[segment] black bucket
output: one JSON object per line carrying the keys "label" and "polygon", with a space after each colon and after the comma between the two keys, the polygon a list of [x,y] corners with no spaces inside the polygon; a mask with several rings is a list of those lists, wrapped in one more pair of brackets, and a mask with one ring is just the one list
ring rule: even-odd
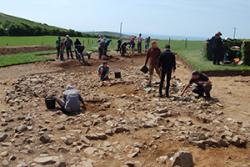
{"label": "black bucket", "polygon": [[148,73],[149,70],[147,66],[143,66],[141,69],[141,70],[144,74]]}
{"label": "black bucket", "polygon": [[120,79],[121,77],[121,72],[115,72],[115,77],[116,79]]}
{"label": "black bucket", "polygon": [[47,109],[51,110],[56,109],[56,102],[54,98],[48,97],[46,99],[45,97],[45,102]]}

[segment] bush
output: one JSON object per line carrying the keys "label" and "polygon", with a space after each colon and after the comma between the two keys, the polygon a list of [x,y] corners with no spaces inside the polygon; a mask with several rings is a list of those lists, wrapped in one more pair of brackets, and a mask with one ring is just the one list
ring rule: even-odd
{"label": "bush", "polygon": [[250,41],[244,41],[243,47],[243,51],[244,59],[243,57],[244,63],[245,64],[250,66]]}

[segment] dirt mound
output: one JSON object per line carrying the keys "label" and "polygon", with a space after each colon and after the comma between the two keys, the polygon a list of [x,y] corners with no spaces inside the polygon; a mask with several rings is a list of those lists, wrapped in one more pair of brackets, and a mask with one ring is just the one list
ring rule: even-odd
{"label": "dirt mound", "polygon": [[0,56],[3,55],[13,54],[20,53],[32,52],[41,51],[54,50],[54,48],[53,47],[43,46],[20,46],[16,47],[0,47]]}

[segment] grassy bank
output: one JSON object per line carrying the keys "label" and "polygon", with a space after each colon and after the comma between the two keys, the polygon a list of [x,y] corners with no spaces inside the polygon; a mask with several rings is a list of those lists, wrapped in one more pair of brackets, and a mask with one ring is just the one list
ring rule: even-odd
{"label": "grassy bank", "polygon": [[49,57],[43,55],[47,55],[53,54],[56,52],[50,51],[42,51],[44,52],[40,52],[24,53],[16,54],[12,55],[0,56],[0,67],[5,67],[13,65],[25,64],[29,63],[38,62],[51,61],[55,59],[47,58]]}

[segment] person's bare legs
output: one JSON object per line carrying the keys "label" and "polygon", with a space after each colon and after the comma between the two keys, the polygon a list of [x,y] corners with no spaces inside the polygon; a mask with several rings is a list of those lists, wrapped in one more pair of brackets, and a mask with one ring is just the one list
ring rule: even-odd
{"label": "person's bare legs", "polygon": [[55,96],[54,97],[54,98],[61,108],[64,108],[65,102],[59,98]]}

